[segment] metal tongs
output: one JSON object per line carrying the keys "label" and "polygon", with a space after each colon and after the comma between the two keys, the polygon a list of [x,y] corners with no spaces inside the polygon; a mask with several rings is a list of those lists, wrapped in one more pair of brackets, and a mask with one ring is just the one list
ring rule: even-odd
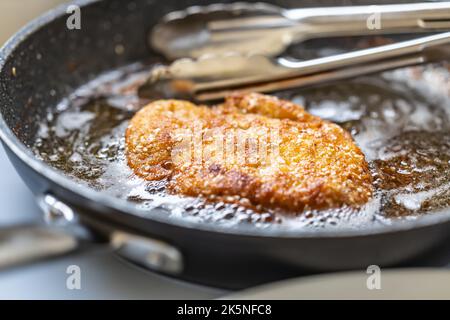
{"label": "metal tongs", "polygon": [[271,58],[260,55],[248,55],[234,54],[206,57],[202,59],[181,59],[168,66],[156,68],[147,82],[139,90],[139,96],[149,98],[182,98],[202,102],[220,99],[226,96],[233,91],[256,92],[271,92],[300,87],[349,78],[414,65],[442,60],[446,49],[445,45],[450,44],[450,31],[407,41],[320,58],[304,61],[293,61],[282,58]]}
{"label": "metal tongs", "polygon": [[165,16],[159,24],[155,26],[149,36],[149,41],[152,47],[163,54],[170,60],[187,57],[198,58],[205,54],[220,55],[231,51],[243,54],[261,54],[267,56],[278,56],[291,44],[314,38],[345,36],[446,31],[450,28],[450,2],[397,4],[389,5],[351,6],[287,9],[263,3],[240,3],[214,4],[207,6],[197,6],[174,12]]}

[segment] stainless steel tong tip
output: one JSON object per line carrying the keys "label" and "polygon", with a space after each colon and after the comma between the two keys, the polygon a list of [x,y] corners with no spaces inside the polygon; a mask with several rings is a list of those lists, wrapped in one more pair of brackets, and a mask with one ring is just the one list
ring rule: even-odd
{"label": "stainless steel tong tip", "polygon": [[408,4],[360,6],[325,7],[317,8],[285,9],[263,3],[251,4],[242,2],[231,4],[214,4],[207,6],[197,6],[170,13],[153,29],[149,36],[149,41],[153,48],[162,53],[170,60],[186,57],[197,58],[205,54],[223,54],[231,51],[243,54],[256,53],[271,56],[280,55],[290,45],[314,38],[401,33],[411,33],[450,30],[450,2],[432,2]]}
{"label": "stainless steel tong tip", "polygon": [[442,52],[450,43],[450,32],[438,34],[396,43],[304,61],[292,61],[282,58],[274,59],[259,55],[247,55],[231,54],[219,56],[211,56],[200,59],[181,59],[168,66],[155,69],[145,86],[143,86],[141,93],[148,96],[163,95],[163,97],[174,97],[200,101],[204,101],[223,98],[229,92],[238,90],[243,91],[270,92],[350,78],[367,74],[434,61],[442,59]]}

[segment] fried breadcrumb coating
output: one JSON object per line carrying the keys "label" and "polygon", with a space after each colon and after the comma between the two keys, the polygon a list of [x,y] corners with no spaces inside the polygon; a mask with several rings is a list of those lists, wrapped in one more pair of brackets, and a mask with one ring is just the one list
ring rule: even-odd
{"label": "fried breadcrumb coating", "polygon": [[247,94],[236,93],[228,97],[224,104],[213,107],[197,106],[187,101],[163,100],[153,102],[139,111],[132,119],[126,131],[126,150],[128,164],[138,176],[150,181],[167,179],[169,191],[176,194],[205,197],[210,200],[232,202],[253,207],[276,208],[291,212],[300,212],[306,209],[323,209],[345,206],[359,206],[367,202],[372,194],[372,180],[365,157],[348,132],[337,125],[310,114],[298,105],[270,96],[255,93]]}

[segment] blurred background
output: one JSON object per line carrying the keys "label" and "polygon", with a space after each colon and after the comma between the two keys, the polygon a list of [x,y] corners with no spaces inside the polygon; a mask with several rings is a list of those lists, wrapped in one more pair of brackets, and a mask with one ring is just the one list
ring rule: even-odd
{"label": "blurred background", "polygon": [[49,9],[67,1],[68,0],[19,0],[21,1],[13,0],[0,0],[0,44],[2,44],[21,27],[34,18]]}

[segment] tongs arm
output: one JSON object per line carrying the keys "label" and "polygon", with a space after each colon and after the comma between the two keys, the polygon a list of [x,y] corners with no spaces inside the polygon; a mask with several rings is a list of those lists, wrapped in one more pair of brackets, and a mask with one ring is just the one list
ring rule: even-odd
{"label": "tongs arm", "polygon": [[198,58],[204,55],[237,52],[243,54],[261,54],[274,57],[281,55],[288,46],[307,40],[317,38],[346,36],[408,33],[446,31],[450,30],[450,1],[445,2],[433,2],[383,5],[326,7],[293,9],[286,9],[262,3],[232,3],[190,7],[184,10],[171,13],[152,29],[149,38],[151,46],[172,60],[178,58]]}
{"label": "tongs arm", "polygon": [[[214,20],[208,23],[208,29],[217,33],[222,32],[224,37],[230,37],[230,31],[246,31],[250,30],[269,31],[275,28],[290,28],[294,31],[293,36],[303,40],[310,38],[318,38],[338,36],[366,35],[370,33],[396,33],[444,30],[450,28],[450,2],[439,2],[437,3],[423,3],[351,6],[322,7],[281,10],[282,15],[270,15],[220,20]],[[242,34],[233,32],[232,36],[248,36],[248,32]]]}
{"label": "tongs arm", "polygon": [[284,59],[278,59],[278,63],[284,68],[284,71],[271,75],[264,74],[245,77],[234,78],[198,83],[195,87],[196,91],[200,91],[230,87],[234,87],[263,82],[271,82],[318,73],[370,63],[375,63],[386,62],[390,59],[403,57],[408,59],[408,55],[419,54],[423,57],[422,62],[431,58],[432,49],[437,48],[443,45],[450,44],[450,32],[439,34],[382,46],[345,53],[326,57],[303,61],[295,62]]}
{"label": "tongs arm", "polygon": [[378,63],[377,62],[359,66],[317,73],[309,75],[288,79],[243,86],[238,88],[227,89],[201,90],[195,93],[194,100],[200,102],[204,102],[222,99],[238,89],[241,92],[256,92],[265,93],[304,87],[309,86],[357,77],[409,66],[422,64],[426,61],[422,55],[416,55],[411,57],[392,59],[384,62]]}
{"label": "tongs arm", "polygon": [[[241,69],[236,69],[234,75],[223,62],[223,57],[209,58],[208,63],[216,68],[201,68],[202,61],[198,60],[186,65],[190,68],[183,69],[183,64],[178,65],[179,68],[170,69],[169,77],[164,79],[165,91],[168,95],[182,96],[201,101],[222,98],[227,92],[238,90],[266,92],[282,90],[300,86],[316,84],[321,82],[349,78],[366,74],[433,61],[440,58],[440,51],[444,45],[450,44],[450,32],[439,34],[387,45],[315,59],[305,61],[295,62],[284,59],[278,59],[275,65],[252,74],[245,69],[254,71],[256,67],[243,61]],[[146,85],[155,87],[161,79],[154,78]],[[258,56],[260,62],[270,58]],[[254,61],[254,57],[249,56],[247,61]],[[208,70],[214,71],[209,74]]]}
{"label": "tongs arm", "polygon": [[299,22],[298,29],[301,33],[303,38],[312,38],[335,36],[365,35],[368,29],[374,33],[384,33],[388,30],[392,33],[428,31],[441,30],[450,28],[450,2],[429,2],[425,3],[393,4],[386,5],[329,7],[325,10],[322,8],[300,9],[286,10],[284,15],[288,18]]}

